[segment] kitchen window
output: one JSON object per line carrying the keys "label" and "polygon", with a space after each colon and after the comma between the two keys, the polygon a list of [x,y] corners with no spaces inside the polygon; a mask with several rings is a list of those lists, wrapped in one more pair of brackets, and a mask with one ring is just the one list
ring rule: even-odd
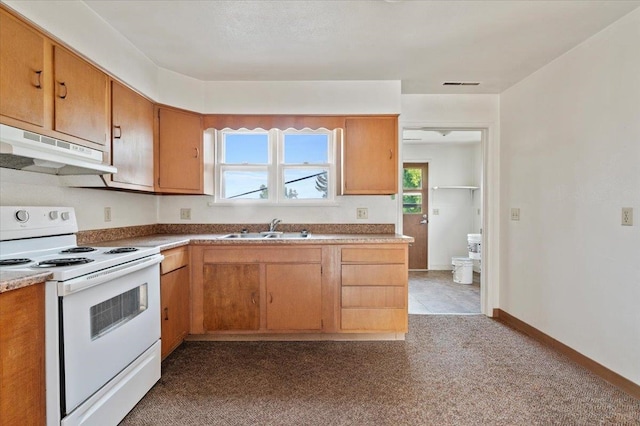
{"label": "kitchen window", "polygon": [[335,196],[335,131],[306,129],[302,130],[234,130],[226,129],[216,132],[217,146],[217,157],[216,162],[217,176],[216,199],[222,202],[254,202],[296,204],[333,201]]}

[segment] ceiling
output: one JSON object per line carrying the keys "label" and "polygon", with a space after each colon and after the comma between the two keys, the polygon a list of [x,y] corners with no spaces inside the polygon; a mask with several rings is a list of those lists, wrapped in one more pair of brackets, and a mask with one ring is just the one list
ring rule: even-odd
{"label": "ceiling", "polygon": [[[423,1],[399,0],[335,1],[288,0],[229,1],[213,0],[185,1],[148,0],[85,0],[86,4],[160,67],[201,80],[226,81],[402,80],[402,93],[500,93],[639,6],[640,1],[541,1]],[[442,86],[445,81],[481,82],[479,86]]]}

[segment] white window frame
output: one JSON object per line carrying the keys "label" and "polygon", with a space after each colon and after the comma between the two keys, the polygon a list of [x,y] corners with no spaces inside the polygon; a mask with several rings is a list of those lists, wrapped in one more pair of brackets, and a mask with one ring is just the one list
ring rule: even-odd
{"label": "white window frame", "polygon": [[[215,200],[217,204],[265,204],[294,206],[325,205],[335,204],[336,196],[336,154],[337,140],[341,134],[340,130],[315,129],[272,129],[268,130],[260,129],[232,129],[227,128],[215,131],[215,144],[216,148],[215,163]],[[224,138],[226,134],[235,134],[237,133],[260,134],[268,134],[268,164],[227,164],[222,162],[224,155]],[[328,173],[328,189],[326,198],[304,199],[289,199],[284,196],[284,171],[294,169],[326,169]],[[285,135],[292,134],[311,134],[327,134],[328,150],[327,157],[328,163],[284,164],[284,143]],[[233,170],[242,171],[267,171],[268,198],[263,199],[254,198],[250,199],[229,199],[223,197],[224,179],[224,172]]]}

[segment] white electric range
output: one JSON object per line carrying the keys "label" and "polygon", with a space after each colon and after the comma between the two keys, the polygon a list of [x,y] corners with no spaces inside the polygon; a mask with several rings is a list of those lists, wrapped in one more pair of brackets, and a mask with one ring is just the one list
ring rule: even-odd
{"label": "white electric range", "polygon": [[66,207],[44,207],[0,206],[0,271],[45,271],[53,273],[53,278],[45,283],[46,371],[47,425],[116,425],[144,395],[160,377],[160,315],[159,264],[163,258],[156,247],[100,247],[76,246],[77,223],[74,209]]}

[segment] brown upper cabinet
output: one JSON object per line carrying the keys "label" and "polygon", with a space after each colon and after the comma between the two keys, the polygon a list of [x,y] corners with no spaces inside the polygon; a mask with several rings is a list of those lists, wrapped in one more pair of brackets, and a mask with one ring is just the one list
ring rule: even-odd
{"label": "brown upper cabinet", "polygon": [[54,108],[54,130],[90,141],[100,145],[107,145],[108,100],[108,80],[106,75],[85,61],[59,46],[54,46],[54,91],[55,95]]}
{"label": "brown upper cabinet", "polygon": [[111,85],[112,126],[111,133],[111,143],[112,165],[118,169],[117,173],[110,176],[107,181],[109,186],[118,188],[148,191],[154,191],[153,132],[153,121],[154,107],[152,102],[128,88],[112,80]]}
{"label": "brown upper cabinet", "polygon": [[27,130],[87,146],[104,151],[108,151],[107,139],[109,122],[108,78],[106,74],[0,7],[0,122]]}
{"label": "brown upper cabinet", "polygon": [[44,37],[11,16],[3,10],[0,11],[0,115],[41,127],[45,125],[45,116],[44,112],[45,104],[44,75]]}
{"label": "brown upper cabinet", "polygon": [[394,194],[398,192],[398,160],[397,155],[398,137],[397,116],[371,116],[369,117],[346,117],[345,122],[345,137],[342,155],[342,186],[341,191],[343,195]]}
{"label": "brown upper cabinet", "polygon": [[183,111],[160,107],[157,114],[158,120],[157,157],[156,161],[158,178],[156,188],[158,192],[168,193],[203,194],[203,176],[204,164],[203,141],[202,115]]}

